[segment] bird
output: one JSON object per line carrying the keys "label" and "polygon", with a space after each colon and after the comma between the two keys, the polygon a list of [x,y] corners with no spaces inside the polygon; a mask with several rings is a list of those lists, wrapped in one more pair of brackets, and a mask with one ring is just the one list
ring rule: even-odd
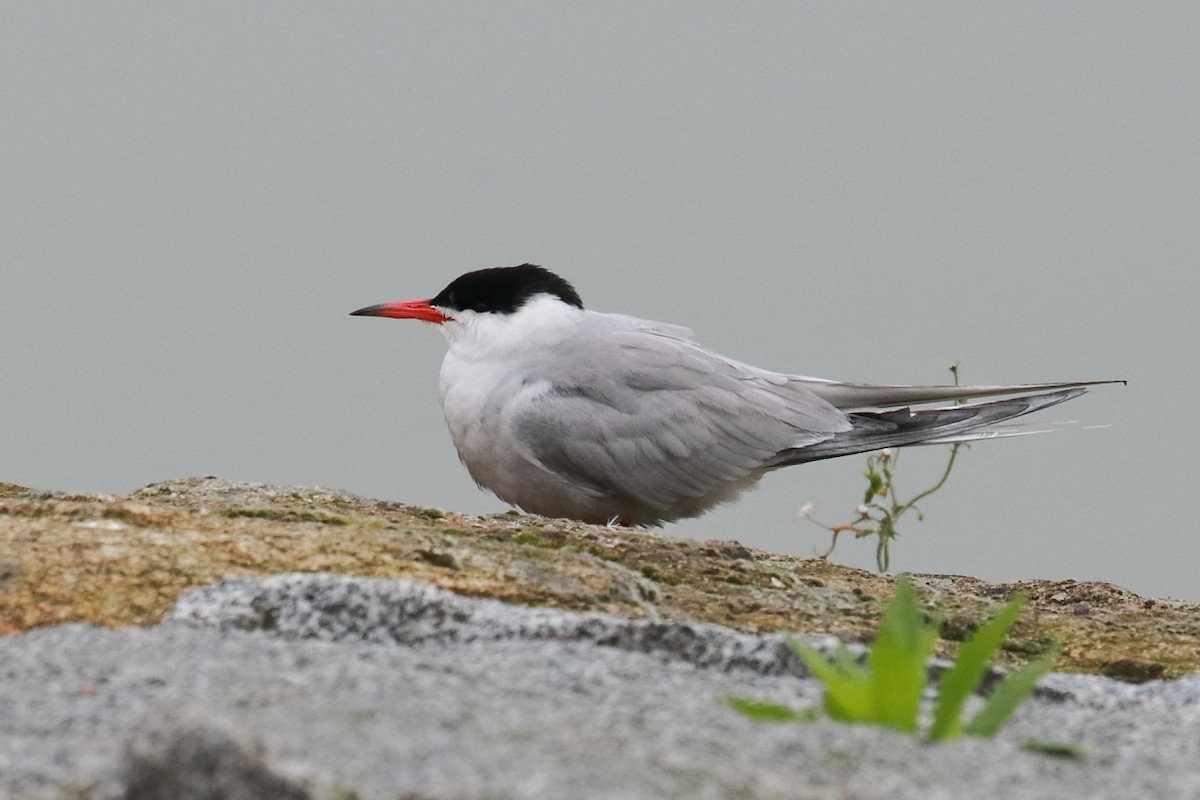
{"label": "bird", "polygon": [[750,489],[768,472],[790,465],[907,445],[957,442],[1011,435],[987,427],[1078,397],[1092,385],[1118,381],[1084,381],[988,386],[864,384],[772,372],[714,353],[696,342],[687,327],[587,309],[573,285],[547,268],[529,263],[470,271],[456,278],[431,299],[382,303],[358,309],[350,315],[419,320],[437,327],[449,345],[440,370],[439,393],[446,423],[461,461],[478,485],[527,513],[599,524],[650,527],[702,514]]}

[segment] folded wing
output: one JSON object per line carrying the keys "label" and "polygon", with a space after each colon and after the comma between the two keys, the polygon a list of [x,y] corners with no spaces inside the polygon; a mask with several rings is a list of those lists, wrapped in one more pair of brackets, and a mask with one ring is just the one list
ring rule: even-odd
{"label": "folded wing", "polygon": [[544,377],[545,387],[531,402],[524,403],[513,419],[514,433],[539,463],[599,497],[621,497],[665,512],[687,498],[701,498],[759,473],[783,451],[793,451],[853,429],[845,414],[785,376],[766,372],[713,355],[685,339],[638,329],[617,329],[599,343],[595,338],[571,345],[558,363],[571,365],[566,371]]}

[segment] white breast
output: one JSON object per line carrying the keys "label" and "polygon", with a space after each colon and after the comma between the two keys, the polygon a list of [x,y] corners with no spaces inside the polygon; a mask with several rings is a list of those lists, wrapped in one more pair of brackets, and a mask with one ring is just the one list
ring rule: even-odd
{"label": "white breast", "polygon": [[589,499],[540,466],[527,447],[513,434],[513,416],[551,388],[551,382],[537,376],[553,366],[557,342],[573,333],[584,312],[552,298],[535,298],[514,315],[460,313],[456,321],[439,326],[450,345],[441,369],[439,387],[444,416],[457,452],[475,481],[505,501],[546,516],[564,516]]}

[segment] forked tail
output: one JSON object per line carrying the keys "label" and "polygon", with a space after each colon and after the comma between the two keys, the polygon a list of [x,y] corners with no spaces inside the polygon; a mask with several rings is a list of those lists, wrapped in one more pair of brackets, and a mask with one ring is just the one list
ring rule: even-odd
{"label": "forked tail", "polygon": [[853,429],[837,434],[825,441],[781,452],[770,466],[779,467],[893,447],[920,444],[949,443],[1014,434],[1010,433],[990,434],[984,428],[1070,400],[1086,392],[1086,388],[1076,387],[1067,389],[987,402],[934,408],[901,408],[887,411],[859,412],[847,414]]}

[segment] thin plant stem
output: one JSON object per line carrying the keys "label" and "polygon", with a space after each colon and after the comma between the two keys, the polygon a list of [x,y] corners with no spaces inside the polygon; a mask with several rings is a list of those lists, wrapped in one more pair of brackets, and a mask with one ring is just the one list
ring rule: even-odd
{"label": "thin plant stem", "polygon": [[[856,539],[873,535],[877,537],[876,550],[877,570],[887,572],[890,567],[890,542],[899,536],[897,528],[900,519],[910,510],[915,510],[919,519],[923,519],[923,514],[917,504],[943,488],[947,482],[956,462],[961,443],[951,445],[949,458],[939,480],[907,501],[900,501],[895,482],[895,471],[900,451],[885,449],[869,456],[864,474],[868,481],[868,486],[857,512],[858,516],[853,522],[831,526],[818,522],[811,516],[812,506],[806,503],[800,514],[831,533],[830,547],[817,555],[823,559],[828,558],[835,550],[840,533],[852,531]],[[949,367],[955,386],[959,385],[958,362]]]}

